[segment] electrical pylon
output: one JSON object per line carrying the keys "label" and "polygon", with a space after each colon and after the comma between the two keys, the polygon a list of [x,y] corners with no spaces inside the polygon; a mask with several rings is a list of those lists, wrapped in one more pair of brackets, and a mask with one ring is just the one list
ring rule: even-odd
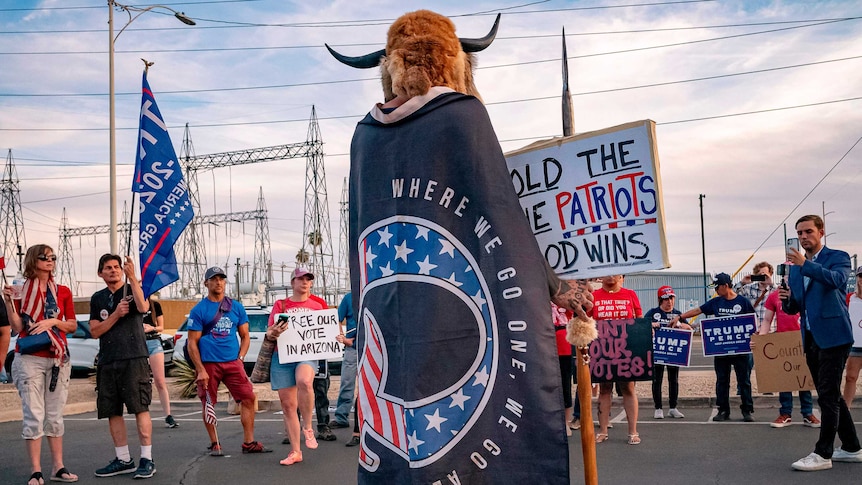
{"label": "electrical pylon", "polygon": [[255,266],[252,281],[254,283],[260,282],[265,284],[267,288],[271,287],[273,283],[272,272],[272,260],[271,255],[267,213],[262,187],[260,187],[259,196],[257,203],[257,212],[262,215],[256,221],[254,258]]}
{"label": "electrical pylon", "polygon": [[333,260],[334,256],[332,246],[328,201],[321,135],[315,109],[313,105],[306,143],[310,149],[306,161],[305,204],[303,230],[303,251],[307,251],[310,255],[308,267],[311,272],[315,274],[315,289],[323,295],[329,305],[335,305],[337,298],[336,290],[337,286]]}
{"label": "electrical pylon", "polygon": [[73,255],[69,237],[66,233],[68,229],[68,220],[65,206],[62,211],[59,242],[58,247],[58,256],[57,267],[59,284],[66,285],[72,292],[74,296],[80,293],[80,284],[77,282],[74,267]]}
{"label": "electrical pylon", "polygon": [[338,294],[345,294],[350,291],[349,266],[348,256],[349,230],[349,188],[348,179],[346,176],[343,181],[341,198],[339,205],[339,226],[340,230],[339,235],[339,248],[337,261],[338,289]]}
{"label": "electrical pylon", "polygon": [[2,254],[8,267],[12,262],[18,271],[22,270],[21,263],[19,259],[20,247],[23,251],[27,249],[20,197],[19,181],[12,157],[12,150],[9,149],[4,167],[3,176],[0,182],[0,231],[2,231]]}

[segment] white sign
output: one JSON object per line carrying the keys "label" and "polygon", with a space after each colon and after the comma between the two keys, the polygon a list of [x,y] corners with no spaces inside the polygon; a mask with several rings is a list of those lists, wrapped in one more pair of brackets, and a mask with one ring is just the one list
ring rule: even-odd
{"label": "white sign", "polygon": [[569,137],[537,142],[505,155],[513,183],[526,217],[545,257],[558,275],[573,278],[589,278],[659,269],[670,267],[667,251],[659,164],[655,138],[655,122],[645,120]]}
{"label": "white sign", "polygon": [[277,348],[279,359],[279,363],[283,364],[308,360],[315,360],[341,357],[343,353],[343,347],[335,340],[340,331],[337,313],[337,309],[319,310],[276,314],[275,322],[286,321],[287,327],[277,340]]}

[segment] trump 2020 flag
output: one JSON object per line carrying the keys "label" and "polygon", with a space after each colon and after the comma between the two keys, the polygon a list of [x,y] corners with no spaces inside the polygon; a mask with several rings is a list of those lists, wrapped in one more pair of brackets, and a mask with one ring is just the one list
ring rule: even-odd
{"label": "trump 2020 flag", "polygon": [[142,84],[142,103],[140,116],[139,139],[132,190],[140,195],[139,214],[140,223],[139,248],[143,293],[147,296],[180,278],[173,246],[193,217],[193,213],[182,171],[165,124],[148,83],[145,69]]}
{"label": "trump 2020 flag", "polygon": [[351,147],[350,203],[350,275],[359,330],[358,409],[360,417],[359,484],[469,484],[536,483],[560,485],[569,483],[568,444],[564,424],[560,373],[551,313],[547,266],[517,200],[501,150],[482,103],[473,97],[432,88],[430,95],[415,98],[390,114],[376,109],[358,124]]}

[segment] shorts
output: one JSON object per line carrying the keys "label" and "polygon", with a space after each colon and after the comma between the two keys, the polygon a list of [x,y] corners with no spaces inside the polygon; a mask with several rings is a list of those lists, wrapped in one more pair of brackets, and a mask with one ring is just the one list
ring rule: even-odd
{"label": "shorts", "polygon": [[296,386],[296,371],[299,365],[306,365],[311,366],[314,372],[317,373],[318,365],[318,361],[303,361],[283,364],[278,363],[276,354],[274,354],[274,358],[270,368],[271,390],[277,390]]}
{"label": "shorts", "polygon": [[41,439],[42,436],[57,437],[63,436],[64,432],[63,410],[67,399],[71,368],[70,362],[66,362],[61,366],[55,391],[51,392],[49,388],[55,359],[31,355],[15,354],[11,370],[22,404],[23,426],[22,437],[26,440]]}
{"label": "shorts", "polygon": [[152,399],[152,375],[147,358],[136,358],[127,360],[121,360],[99,365],[97,371],[97,404],[98,418],[100,419],[123,415],[123,406],[125,405],[128,414],[137,414],[149,411],[149,406]]}
{"label": "shorts", "polygon": [[849,357],[862,357],[862,347],[851,347],[850,354],[849,352]]}
{"label": "shorts", "polygon": [[148,350],[148,355],[152,356],[153,355],[159,353],[164,353],[160,337],[159,339],[147,339],[146,342]]}
{"label": "shorts", "polygon": [[199,383],[197,387],[197,394],[203,403],[208,393],[213,404],[217,403],[217,394],[220,383],[224,383],[233,398],[236,402],[247,401],[253,401],[255,397],[253,386],[247,375],[242,361],[238,359],[228,362],[204,362],[203,365],[209,377],[208,387],[205,390]]}

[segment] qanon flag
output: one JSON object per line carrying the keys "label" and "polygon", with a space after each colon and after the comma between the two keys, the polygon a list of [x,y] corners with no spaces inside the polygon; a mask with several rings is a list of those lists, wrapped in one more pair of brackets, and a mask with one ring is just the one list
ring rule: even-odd
{"label": "qanon flag", "polygon": [[139,250],[143,292],[146,297],[180,278],[173,246],[193,217],[193,213],[182,171],[165,125],[147,80],[147,71],[144,70],[142,85],[142,103],[140,116],[139,139],[132,190],[140,195],[139,215],[140,223]]}
{"label": "qanon flag", "polygon": [[350,275],[359,330],[358,409],[360,421],[359,484],[419,483],[430,484],[569,483],[568,445],[564,425],[561,387],[545,262],[518,203],[500,147],[484,108],[477,98],[434,87],[428,95],[411,98],[410,103],[387,115],[376,108],[358,124],[351,147],[350,202]]}

